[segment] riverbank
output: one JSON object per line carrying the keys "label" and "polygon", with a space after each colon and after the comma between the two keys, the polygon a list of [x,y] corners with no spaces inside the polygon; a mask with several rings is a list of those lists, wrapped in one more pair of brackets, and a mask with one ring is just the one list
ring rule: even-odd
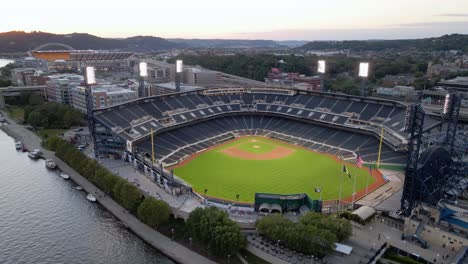
{"label": "riverbank", "polygon": [[124,208],[107,196],[91,183],[62,161],[55,156],[53,152],[43,149],[41,145],[41,140],[37,135],[18,124],[5,114],[6,118],[9,124],[0,127],[6,133],[18,140],[21,140],[26,148],[31,149],[42,149],[44,157],[54,160],[60,169],[69,175],[73,181],[84,188],[88,192],[96,196],[98,202],[103,206],[124,224],[128,228],[145,241],[160,251],[168,257],[179,263],[216,263],[209,259],[194,252],[165,236],[148,226],[139,221],[136,217],[128,213]]}

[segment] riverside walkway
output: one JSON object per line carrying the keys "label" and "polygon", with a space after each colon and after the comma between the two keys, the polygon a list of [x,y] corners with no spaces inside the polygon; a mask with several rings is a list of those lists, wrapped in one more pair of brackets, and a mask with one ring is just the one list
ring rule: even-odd
{"label": "riverside walkway", "polygon": [[62,171],[68,174],[75,183],[82,186],[84,190],[96,196],[98,202],[103,206],[122,222],[125,226],[131,230],[142,239],[160,251],[166,256],[179,263],[217,263],[183,246],[167,237],[141,222],[134,216],[112,199],[106,195],[90,182],[54,155],[54,153],[42,148],[41,143],[41,139],[35,134],[24,127],[18,124],[5,113],[4,114],[9,124],[0,127],[8,134],[18,140],[21,140],[27,149],[39,149],[43,151],[43,156],[54,161]]}

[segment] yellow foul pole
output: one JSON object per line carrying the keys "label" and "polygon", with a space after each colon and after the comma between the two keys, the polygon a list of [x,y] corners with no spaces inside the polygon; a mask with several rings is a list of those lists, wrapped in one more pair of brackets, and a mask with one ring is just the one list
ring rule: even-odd
{"label": "yellow foul pole", "polygon": [[383,134],[384,130],[382,125],[381,127],[380,142],[379,147],[378,158],[377,163],[377,167],[380,167],[380,160],[381,154],[382,144],[383,138]]}
{"label": "yellow foul pole", "polygon": [[152,163],[154,166],[155,161],[154,154],[154,138],[153,134],[154,132],[152,128],[151,130],[151,139],[152,153],[152,157],[151,155],[152,159]]}

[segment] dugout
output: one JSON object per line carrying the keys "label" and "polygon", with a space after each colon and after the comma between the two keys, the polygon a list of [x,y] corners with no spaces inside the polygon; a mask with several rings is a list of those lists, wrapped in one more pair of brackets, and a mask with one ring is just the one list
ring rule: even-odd
{"label": "dugout", "polygon": [[317,212],[321,212],[322,208],[322,201],[318,200],[313,200],[309,198],[307,194],[300,194],[282,195],[278,194],[256,193],[255,198],[254,208],[256,212],[273,213],[281,213],[293,211],[302,211],[306,208],[311,211]]}

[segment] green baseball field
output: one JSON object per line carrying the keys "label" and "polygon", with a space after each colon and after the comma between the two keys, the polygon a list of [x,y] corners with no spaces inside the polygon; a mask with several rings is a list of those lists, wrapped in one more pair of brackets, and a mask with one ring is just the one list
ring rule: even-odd
{"label": "green baseball field", "polygon": [[176,175],[191,185],[195,191],[203,195],[206,188],[206,195],[228,200],[236,200],[236,194],[240,195],[238,201],[252,203],[256,192],[280,194],[288,194],[307,193],[311,198],[320,199],[320,193],[315,192],[315,188],[321,189],[322,199],[327,200],[339,199],[340,185],[342,185],[342,199],[351,198],[355,184],[357,193],[365,193],[366,183],[370,187],[376,180],[375,176],[371,176],[368,168],[358,168],[352,163],[344,163],[350,174],[343,173],[343,163],[334,157],[311,151],[304,148],[263,137],[254,137],[250,136],[229,141],[192,156],[173,168]]}

